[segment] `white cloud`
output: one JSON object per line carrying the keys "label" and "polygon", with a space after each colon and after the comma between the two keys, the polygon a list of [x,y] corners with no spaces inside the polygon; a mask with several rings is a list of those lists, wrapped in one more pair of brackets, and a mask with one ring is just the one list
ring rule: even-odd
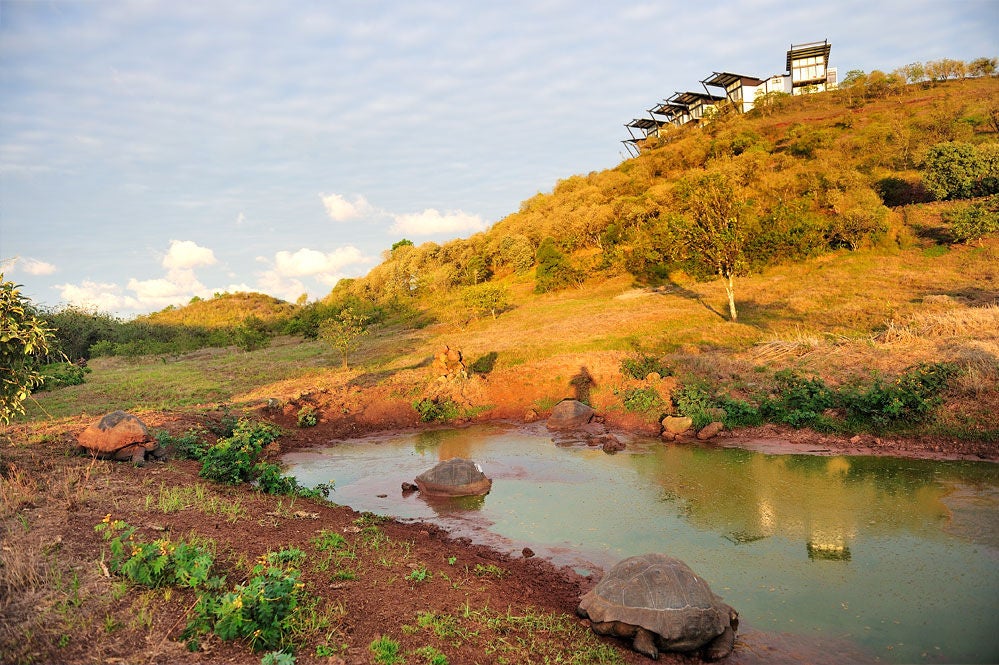
{"label": "white cloud", "polygon": [[14,258],[10,265],[10,271],[17,270],[35,276],[42,276],[54,274],[57,270],[55,265],[37,259],[29,258]]}
{"label": "white cloud", "polygon": [[238,213],[235,224],[236,223],[237,226],[242,226],[246,221],[246,217],[245,215],[242,211]]}
{"label": "white cloud", "polygon": [[55,286],[59,291],[61,299],[70,305],[90,309],[113,312],[114,311],[139,309],[140,304],[136,299],[122,294],[121,287],[115,284],[85,280],[79,284],[59,284]]}
{"label": "white cloud", "polygon": [[395,215],[395,223],[392,227],[392,232],[415,235],[428,235],[440,233],[459,233],[480,231],[486,228],[484,220],[478,215],[469,214],[460,210],[454,211],[448,211],[442,214],[437,209],[427,209],[420,213]]}
{"label": "white cloud", "polygon": [[343,197],[337,194],[320,194],[320,198],[327,213],[332,220],[340,222],[358,218],[373,212],[373,208],[363,196],[356,196],[353,202],[349,202]]}
{"label": "white cloud", "polygon": [[274,269],[278,274],[286,277],[313,276],[321,276],[325,274],[339,273],[349,265],[368,262],[367,258],[356,248],[352,246],[338,248],[332,252],[326,253],[306,248],[301,249],[293,253],[286,251],[280,251],[275,254]]}
{"label": "white cloud", "polygon": [[163,267],[172,270],[193,268],[199,266],[212,265],[216,263],[216,259],[212,250],[198,245],[192,241],[185,241],[171,240],[171,245],[162,262]]}

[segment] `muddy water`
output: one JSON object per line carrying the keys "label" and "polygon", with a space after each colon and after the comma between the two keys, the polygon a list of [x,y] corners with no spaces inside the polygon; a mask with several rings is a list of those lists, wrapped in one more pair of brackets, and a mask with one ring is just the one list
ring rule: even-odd
{"label": "muddy water", "polygon": [[[782,455],[635,440],[624,453],[610,456],[597,449],[556,447],[543,430],[479,427],[332,443],[328,448],[287,455],[288,470],[306,485],[335,480],[334,501],[364,511],[438,523],[459,534],[514,552],[527,545],[541,555],[595,574],[625,556],[659,550],[685,560],[742,614],[743,626],[790,643],[832,644],[851,660],[891,662],[999,662],[999,464],[866,457]],[[492,493],[478,500],[428,501],[418,494],[403,496],[399,486],[441,460],[459,456],[475,459],[494,481]]]}

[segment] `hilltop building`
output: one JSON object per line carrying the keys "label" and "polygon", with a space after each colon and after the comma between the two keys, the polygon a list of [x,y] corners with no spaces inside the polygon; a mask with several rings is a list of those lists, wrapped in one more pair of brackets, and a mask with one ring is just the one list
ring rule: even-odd
{"label": "hilltop building", "polygon": [[[828,67],[831,45],[827,40],[790,46],[786,54],[786,73],[773,75],[764,79],[749,75],[726,72],[715,72],[700,82],[706,92],[677,92],[647,112],[648,118],[636,118],[625,124],[631,137],[623,141],[630,154],[637,156],[640,144],[647,139],[658,137],[664,127],[681,126],[692,122],[701,124],[709,121],[724,102],[742,113],[752,110],[759,96],[775,93],[798,95],[813,92],[821,92],[835,88],[837,84],[837,69]],[[723,91],[724,95],[712,95],[708,87]]]}

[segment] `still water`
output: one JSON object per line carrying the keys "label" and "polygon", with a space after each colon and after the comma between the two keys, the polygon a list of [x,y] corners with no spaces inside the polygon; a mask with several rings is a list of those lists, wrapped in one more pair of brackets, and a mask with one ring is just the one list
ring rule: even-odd
{"label": "still water", "polygon": [[[623,454],[609,455],[598,449],[555,446],[544,430],[490,426],[361,439],[285,456],[291,474],[306,486],[335,480],[334,501],[362,511],[440,524],[454,533],[513,552],[528,545],[540,555],[581,570],[607,567],[622,558],[649,551],[662,551],[688,562],[740,615],[744,628],[849,646],[850,659],[889,662],[999,662],[999,464],[869,457],[780,455],[634,439]],[[491,493],[484,498],[430,502],[416,493],[403,497],[399,486],[440,461],[454,457],[473,458],[494,481]]]}

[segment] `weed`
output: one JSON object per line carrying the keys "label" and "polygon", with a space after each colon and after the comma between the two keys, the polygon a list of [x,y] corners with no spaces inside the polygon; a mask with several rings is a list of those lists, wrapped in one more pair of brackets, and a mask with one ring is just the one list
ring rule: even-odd
{"label": "weed", "polygon": [[313,427],[317,425],[318,421],[318,415],[314,407],[307,405],[300,409],[297,415],[297,423],[300,428]]}
{"label": "weed", "polygon": [[941,402],[940,395],[958,372],[957,366],[951,363],[924,363],[913,367],[892,382],[886,382],[878,376],[867,388],[855,386],[848,387],[841,395],[841,400],[851,422],[868,422],[878,429],[924,421]]}
{"label": "weed", "polygon": [[380,636],[370,644],[369,649],[372,653],[374,662],[384,665],[396,665],[404,663],[405,659],[400,652],[400,643],[387,636]]}
{"label": "weed", "polygon": [[643,380],[653,373],[657,374],[662,377],[671,376],[673,372],[672,368],[670,367],[658,357],[645,354],[635,354],[637,355],[622,360],[620,364],[620,370],[622,374],[639,380]]}
{"label": "weed", "polygon": [[71,640],[70,636],[66,634],[62,634],[59,639],[57,643],[58,647],[61,649],[65,648],[69,645]]}
{"label": "weed", "polygon": [[231,436],[220,440],[201,457],[203,463],[200,476],[224,484],[237,484],[251,480],[256,459],[264,447],[276,439],[278,435],[274,427],[244,419],[240,420]]}
{"label": "weed", "polygon": [[666,405],[662,398],[654,387],[646,387],[644,388],[633,388],[626,390],[623,399],[623,404],[627,410],[635,412],[653,415],[657,415],[665,410]]}
{"label": "weed", "polygon": [[341,550],[345,548],[348,544],[345,538],[340,534],[334,531],[322,530],[311,542],[317,551]]}
{"label": "weed", "polygon": [[459,618],[451,614],[441,614],[430,611],[424,611],[417,614],[416,624],[420,628],[430,630],[439,638],[447,640],[464,640],[467,636],[467,630],[463,627]]}
{"label": "weed", "polygon": [[294,655],[283,651],[272,651],[264,655],[261,660],[261,665],[294,665],[296,661]]}
{"label": "weed", "polygon": [[109,543],[111,551],[110,570],[136,583],[149,587],[172,585],[193,588],[216,585],[220,581],[209,577],[213,561],[212,554],[203,548],[183,542],[174,543],[164,537],[149,543],[135,539],[136,528],[121,520],[112,520],[109,513],[95,528]]}
{"label": "weed", "polygon": [[714,407],[714,403],[710,395],[700,386],[688,384],[673,393],[672,398],[676,406],[676,411],[681,415],[689,417],[693,420],[694,429],[698,429],[707,425],[712,420],[708,410]]}
{"label": "weed", "polygon": [[106,615],[104,622],[104,631],[109,634],[114,632],[122,628],[122,624],[117,621],[114,617],[110,615]]}
{"label": "weed", "polygon": [[457,562],[457,557],[453,556],[449,556],[447,559],[447,563],[452,566]]}
{"label": "weed", "polygon": [[164,447],[171,454],[184,459],[201,460],[210,447],[205,437],[205,430],[199,427],[188,429],[184,434],[175,436],[164,430],[156,431],[154,435],[159,445]]}
{"label": "weed", "polygon": [[473,571],[475,575],[480,577],[491,576],[498,578],[500,578],[506,575],[506,571],[502,568],[494,564],[476,564]]}
{"label": "weed", "polygon": [[449,665],[449,662],[445,654],[444,654],[434,647],[428,646],[424,646],[413,651],[414,655],[420,658],[428,665]]}
{"label": "weed", "polygon": [[419,414],[422,422],[446,422],[458,419],[462,413],[461,409],[454,401],[449,398],[441,399],[425,399],[414,402],[412,406]]}
{"label": "weed", "polygon": [[412,582],[418,583],[426,581],[432,578],[432,572],[428,570],[425,566],[421,566],[411,571],[410,575],[405,576],[405,579]]}

